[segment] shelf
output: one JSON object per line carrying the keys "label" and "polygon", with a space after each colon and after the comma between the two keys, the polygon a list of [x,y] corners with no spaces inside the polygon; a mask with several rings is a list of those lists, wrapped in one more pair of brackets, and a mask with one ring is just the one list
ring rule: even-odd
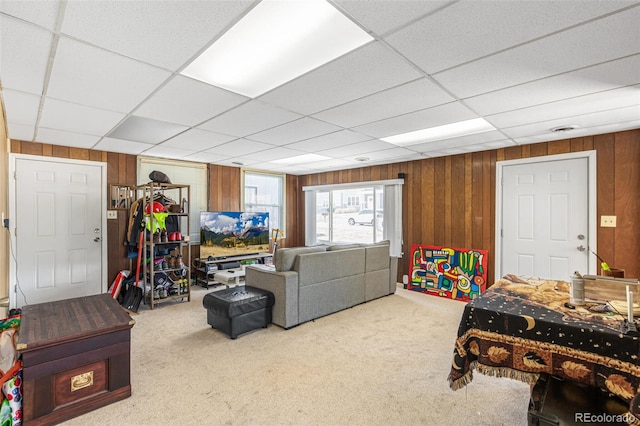
{"label": "shelf", "polygon": [[[161,229],[154,214],[144,214],[141,225],[145,228],[143,245],[146,251],[145,255],[153,259],[142,266],[145,285],[144,290],[144,300],[152,310],[155,305],[171,300],[190,301],[190,275],[191,246],[189,241],[190,217],[188,211],[184,206],[190,205],[190,185],[149,182],[150,183],[134,186],[129,186],[125,192],[135,198],[130,203],[137,202],[140,216],[147,210],[152,200],[162,202],[167,210],[171,207],[172,211],[167,211],[167,217],[177,218],[167,222]],[[159,269],[154,268],[154,260],[164,258],[167,262],[170,256],[182,256],[183,267],[179,268]],[[153,234],[148,230],[161,231],[167,231],[167,235],[179,231],[187,240],[163,241],[153,242]],[[155,274],[166,274],[177,290],[183,292],[160,298],[156,289],[160,287],[162,295],[171,288],[167,281],[156,280]],[[177,199],[175,199],[175,192],[165,195],[166,190],[178,191]],[[121,185],[118,190],[123,190]],[[180,279],[175,277],[179,275]],[[186,274],[182,273],[186,270]]]}

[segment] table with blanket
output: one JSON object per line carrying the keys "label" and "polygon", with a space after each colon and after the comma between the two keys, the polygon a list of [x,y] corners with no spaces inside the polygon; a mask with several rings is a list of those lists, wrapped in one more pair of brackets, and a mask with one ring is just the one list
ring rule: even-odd
{"label": "table with blanket", "polygon": [[449,376],[449,382],[452,389],[457,390],[471,382],[473,369],[483,374],[520,380],[533,386],[543,374],[600,388],[621,398],[629,404],[633,420],[640,419],[640,364],[640,334],[636,332],[625,332],[623,316],[616,313],[593,313],[585,306],[576,306],[574,310],[564,305],[569,301],[569,284],[562,281],[526,279],[508,275],[498,281],[479,297],[468,303],[464,310],[456,339],[452,366]]}

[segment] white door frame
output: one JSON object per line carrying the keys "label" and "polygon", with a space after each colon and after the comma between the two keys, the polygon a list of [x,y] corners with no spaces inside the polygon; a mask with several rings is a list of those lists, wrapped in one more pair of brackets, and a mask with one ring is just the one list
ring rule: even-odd
{"label": "white door frame", "polygon": [[[596,150],[569,153],[502,161],[496,161],[496,206],[495,229],[495,270],[494,277],[496,280],[502,277],[504,273],[502,270],[502,238],[501,234],[502,228],[502,212],[503,208],[502,197],[502,189],[503,167],[507,166],[529,164],[553,161],[574,159],[587,158],[588,163],[588,239],[586,242],[589,248],[593,249],[597,247],[596,192]],[[595,256],[588,255],[588,274],[597,274],[596,260]]]}
{"label": "white door frame", "polygon": [[[102,274],[101,279],[101,293],[107,292],[107,273],[108,261],[107,226],[106,211],[107,207],[106,203],[107,195],[107,163],[103,162],[71,159],[23,154],[19,154],[9,153],[9,160],[8,180],[9,184],[9,206],[10,218],[16,218],[18,214],[16,210],[16,161],[20,159],[53,163],[58,163],[82,165],[90,166],[94,167],[98,166],[101,170],[101,191],[100,202],[102,238],[101,243],[102,256],[101,263]],[[17,273],[16,256],[17,251],[16,242],[16,231],[15,220],[10,220],[9,232],[10,236],[9,282],[9,301],[10,307],[16,307],[16,295],[17,291],[16,280]]]}

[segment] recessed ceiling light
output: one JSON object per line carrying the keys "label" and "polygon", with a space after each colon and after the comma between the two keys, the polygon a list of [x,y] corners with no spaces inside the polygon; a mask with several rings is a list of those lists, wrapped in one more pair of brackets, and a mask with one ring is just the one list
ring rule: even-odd
{"label": "recessed ceiling light", "polygon": [[386,137],[380,139],[387,142],[402,146],[415,144],[458,137],[495,130],[495,127],[490,124],[482,118],[473,119],[449,124]]}
{"label": "recessed ceiling light", "polygon": [[369,158],[367,157],[358,157],[354,159],[356,160],[354,161],[364,162],[369,161]]}
{"label": "recessed ceiling light", "polygon": [[372,37],[325,0],[286,1],[278,0],[263,0],[180,73],[182,74],[249,97],[256,97],[371,41]]}
{"label": "recessed ceiling light", "polygon": [[550,129],[551,132],[566,132],[574,130],[578,128],[580,126],[574,125],[565,125],[556,127]]}

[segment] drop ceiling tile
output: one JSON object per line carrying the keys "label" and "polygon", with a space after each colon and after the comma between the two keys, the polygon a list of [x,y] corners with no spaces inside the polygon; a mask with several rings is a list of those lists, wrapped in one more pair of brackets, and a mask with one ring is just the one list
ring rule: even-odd
{"label": "drop ceiling tile", "polygon": [[213,163],[218,164],[229,157],[210,152],[199,152],[197,153],[188,155],[184,157],[184,160],[205,163]]}
{"label": "drop ceiling tile", "polygon": [[432,151],[437,151],[442,149],[472,145],[506,139],[505,136],[501,131],[492,131],[459,137],[411,145],[406,147],[415,151],[428,153]]}
{"label": "drop ceiling tile", "polygon": [[386,150],[397,147],[398,146],[378,140],[370,140],[365,142],[355,143],[336,148],[316,151],[319,154],[339,158],[352,157],[351,160],[355,157],[368,157],[368,154],[375,151]]}
{"label": "drop ceiling tile", "polygon": [[252,1],[91,1],[73,1],[67,3],[62,32],[90,43],[127,56],[174,71],[178,69],[211,41],[218,36],[251,5]]}
{"label": "drop ceiling tile", "polygon": [[502,148],[513,146],[517,145],[513,140],[509,139],[504,139],[502,140],[488,143],[473,145],[468,145],[461,147],[463,149],[468,152],[477,152]]}
{"label": "drop ceiling tile", "polygon": [[196,125],[248,100],[248,98],[184,76],[176,75],[150,98],[135,110],[135,115],[144,117],[192,126]]}
{"label": "drop ceiling tile", "polygon": [[162,143],[162,146],[168,146],[178,148],[183,148],[187,150],[198,151],[206,150],[230,141],[235,139],[235,137],[197,129],[194,128],[186,131]]}
{"label": "drop ceiling tile", "polygon": [[25,125],[17,123],[7,122],[8,132],[7,137],[17,140],[32,141],[34,136],[35,127],[30,125]]}
{"label": "drop ceiling tile", "polygon": [[2,0],[0,3],[0,12],[4,13],[35,24],[44,27],[49,30],[53,31],[55,29],[59,6],[59,0],[39,1],[9,0]]}
{"label": "drop ceiling tile", "polygon": [[172,147],[164,145],[155,145],[145,150],[142,154],[146,156],[150,156],[171,159],[183,159],[189,155],[195,153],[195,151]]}
{"label": "drop ceiling tile", "polygon": [[446,5],[451,3],[451,1],[437,1],[393,0],[395,1],[383,0],[364,1],[358,0],[338,0],[334,2],[357,22],[369,30],[378,35],[382,35],[390,31],[400,27],[416,19],[416,18],[432,12]]}
{"label": "drop ceiling tile", "polygon": [[0,63],[0,74],[2,78],[2,87],[6,89],[13,89],[38,95],[42,95],[53,35],[45,30],[19,21],[15,19],[0,15]]}
{"label": "drop ceiling tile", "polygon": [[[235,157],[229,157],[225,159],[221,160],[215,163],[218,164],[233,167],[249,167],[258,166],[255,168],[262,170],[273,170],[267,167],[273,163],[268,163],[260,160],[250,159],[244,156],[239,156]],[[277,170],[274,163],[274,169]]]}
{"label": "drop ceiling tile", "polygon": [[204,123],[198,127],[202,129],[232,135],[239,137],[243,137],[290,122],[303,116],[256,100],[253,100],[228,111]]}
{"label": "drop ceiling tile", "polygon": [[466,107],[457,101],[444,105],[422,110],[396,117],[361,126],[355,127],[354,130],[376,138],[380,138],[447,124],[472,119],[479,117]]}
{"label": "drop ceiling tile", "polygon": [[36,95],[7,89],[3,89],[1,93],[3,98],[7,116],[7,121],[19,124],[27,125],[33,127],[36,125],[41,97]]}
{"label": "drop ceiling tile", "polygon": [[268,150],[257,152],[245,152],[243,157],[252,160],[266,162],[297,156],[306,153],[299,151],[294,150],[284,147],[276,147]]}
{"label": "drop ceiling tile", "polygon": [[238,139],[215,147],[208,150],[207,151],[215,154],[227,156],[235,156],[244,155],[250,152],[261,152],[275,147],[272,145],[255,141],[246,139]]}
{"label": "drop ceiling tile", "polygon": [[124,118],[125,114],[86,106],[58,100],[50,98],[46,98],[44,102],[43,108],[39,125],[43,127],[85,134],[102,136],[110,130]]}
{"label": "drop ceiling tile", "polygon": [[46,128],[42,127],[39,127],[37,133],[37,141],[43,143],[90,149],[100,140],[99,136],[83,134],[72,132]]}
{"label": "drop ceiling tile", "polygon": [[405,148],[396,147],[390,149],[382,150],[368,153],[366,157],[369,157],[371,162],[379,160],[385,161],[389,160],[390,161],[396,158],[411,158],[415,160],[420,158],[420,156],[412,151]]}
{"label": "drop ceiling tile", "polygon": [[617,2],[533,1],[467,1],[454,4],[424,18],[385,38],[387,42],[426,72],[431,74],[531,40],[605,14],[630,4]]}
{"label": "drop ceiling tile", "polygon": [[433,75],[434,78],[458,97],[465,98],[562,73],[635,54],[640,53],[640,28],[637,24],[640,19],[640,6],[620,13],[582,25],[494,55]]}
{"label": "drop ceiling tile", "polygon": [[309,152],[315,152],[324,149],[334,148],[371,139],[370,137],[347,129],[312,138],[299,142],[287,145],[288,148]]}
{"label": "drop ceiling tile", "polygon": [[378,42],[372,42],[292,81],[260,97],[264,101],[304,115],[312,114],[371,94],[418,78],[423,76],[399,55]]}
{"label": "drop ceiling tile", "polygon": [[427,78],[422,78],[345,104],[314,114],[312,117],[344,127],[352,127],[403,114],[451,102],[455,99]]}
{"label": "drop ceiling tile", "polygon": [[582,114],[608,110],[627,106],[640,105],[640,85],[635,85],[573,98],[544,104],[488,116],[484,117],[488,122],[497,127],[510,127],[543,121],[551,120],[555,118],[576,116]]}
{"label": "drop ceiling tile", "polygon": [[127,113],[141,102],[160,84],[168,78],[170,74],[163,70],[145,64],[62,36],[59,42],[55,61],[53,67],[47,96],[98,108]]}
{"label": "drop ceiling tile", "polygon": [[[606,125],[618,122],[626,122],[640,119],[640,104],[633,106],[581,115],[576,117],[558,118],[557,119],[503,129],[505,134],[514,139],[529,136],[545,133],[553,134],[550,129],[561,126],[570,125],[576,125],[580,128],[587,128]],[[565,136],[573,137],[574,131],[565,133]]]}
{"label": "drop ceiling tile", "polygon": [[306,169],[319,170],[341,169],[354,167],[359,166],[364,166],[368,165],[365,163],[335,158],[337,159],[333,159],[310,163],[305,164],[303,169],[303,166],[298,166],[294,168],[297,172],[302,172]]}
{"label": "drop ceiling tile", "polygon": [[465,99],[465,103],[476,112],[482,115],[493,114],[519,108],[522,108],[603,91],[640,83],[640,55],[634,55],[629,57],[570,72],[481,95]]}
{"label": "drop ceiling tile", "polygon": [[162,142],[187,129],[188,127],[171,123],[164,122],[136,116],[130,116],[117,127],[109,133],[109,137],[119,139],[155,144]]}
{"label": "drop ceiling tile", "polygon": [[111,138],[105,137],[94,147],[94,149],[112,152],[123,153],[137,155],[148,149],[154,145],[138,142]]}
{"label": "drop ceiling tile", "polygon": [[520,145],[559,140],[609,133],[622,131],[640,128],[640,120],[635,120],[627,122],[608,125],[602,125],[578,129],[574,130],[569,133],[546,133],[530,136],[515,138],[516,143]]}
{"label": "drop ceiling tile", "polygon": [[269,143],[273,145],[284,145],[341,130],[339,127],[310,118],[306,117],[290,122],[268,130],[251,135],[251,139],[262,142]]}

